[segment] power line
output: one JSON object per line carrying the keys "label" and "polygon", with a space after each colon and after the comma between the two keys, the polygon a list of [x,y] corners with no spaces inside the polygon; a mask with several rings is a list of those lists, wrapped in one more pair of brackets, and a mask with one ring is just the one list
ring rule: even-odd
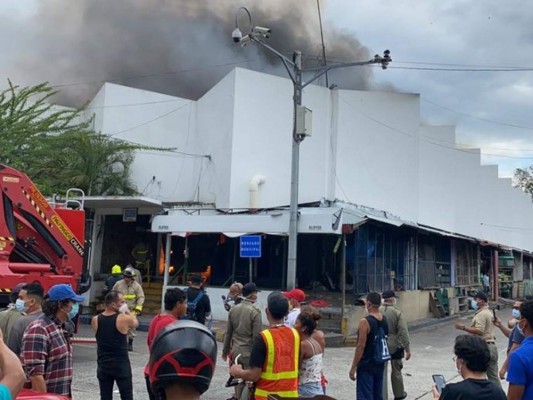
{"label": "power line", "polygon": [[[417,61],[399,61],[395,59],[393,64],[400,64],[430,66],[436,70],[479,71],[509,71],[513,72],[518,71],[529,71],[533,70],[533,66],[504,66],[484,65],[468,64],[446,63],[441,63]],[[355,60],[342,57],[337,57],[328,55],[328,59],[335,60],[339,63],[348,62],[352,62]],[[317,59],[314,57],[308,56],[307,59]],[[411,68],[407,66],[405,67],[395,67],[406,69]],[[391,65],[387,68],[393,68],[395,65]],[[417,67],[411,67],[414,69]]]}
{"label": "power line", "polygon": [[485,118],[473,116],[473,115],[458,111],[426,99],[421,100],[425,102],[451,112],[473,119],[493,124],[522,129],[533,130],[533,127],[526,126],[498,121]]}
{"label": "power line", "polygon": [[[433,140],[426,136],[420,135],[415,135],[411,133],[403,131],[386,123],[375,118],[365,113],[351,104],[347,101],[341,96],[338,97],[353,109],[362,115],[376,123],[402,135],[413,138],[417,138],[417,137],[421,140],[434,145],[440,147],[452,150],[472,154],[474,149],[462,149],[458,147],[454,146],[448,146],[437,142]],[[533,156],[527,157],[508,155],[487,153],[483,152],[482,154],[486,156],[490,156],[506,158],[519,159],[533,159]]]}
{"label": "power line", "polygon": [[108,135],[112,137],[129,131],[130,131],[134,130],[152,123],[169,115],[184,108],[184,107],[189,106],[193,103],[193,101],[189,101],[188,103],[180,106],[167,112],[156,117],[150,120],[144,122],[140,124]]}

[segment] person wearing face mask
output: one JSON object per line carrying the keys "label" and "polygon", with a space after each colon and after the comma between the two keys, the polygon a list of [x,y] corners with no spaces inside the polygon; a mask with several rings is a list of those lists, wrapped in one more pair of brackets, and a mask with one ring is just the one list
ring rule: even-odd
{"label": "person wearing face mask", "polygon": [[16,321],[24,315],[23,311],[19,310],[16,306],[16,300],[18,297],[19,292],[24,284],[25,283],[20,283],[15,286],[11,292],[9,297],[10,299],[10,303],[7,308],[7,309],[0,312],[0,330],[3,335],[3,340],[6,345],[9,339],[10,333]]}
{"label": "person wearing face mask", "polygon": [[138,328],[138,320],[131,315],[122,293],[115,291],[109,291],[105,297],[105,310],[91,320],[91,325],[95,333],[97,345],[97,376],[99,383],[101,400],[112,400],[114,383],[116,382],[120,393],[120,399],[125,400],[133,400],[133,393],[132,374],[128,351],[127,335],[129,330]]}
{"label": "person wearing face mask", "polygon": [[19,311],[26,314],[15,322],[9,336],[7,344],[11,351],[18,355],[20,354],[21,350],[23,334],[28,325],[43,315],[42,309],[42,305],[44,294],[44,289],[37,281],[23,286],[18,295],[15,306]]}
{"label": "person wearing face mask", "polygon": [[455,329],[462,330],[472,335],[479,336],[486,341],[490,351],[490,360],[487,372],[488,379],[496,384],[501,386],[498,370],[498,350],[495,341],[495,337],[493,332],[494,328],[493,322],[494,318],[492,311],[488,308],[488,299],[486,293],[479,291],[474,297],[476,307],[476,311],[472,320],[471,326],[467,326],[460,322],[455,323]]}
{"label": "person wearing face mask", "polygon": [[30,323],[24,334],[22,342],[21,361],[31,384],[31,389],[41,393],[53,393],[71,397],[71,388],[73,372],[72,359],[72,347],[70,341],[65,335],[66,324],[77,315],[80,302],[84,301],[84,297],[77,295],[69,284],[58,284],[51,287],[43,302],[43,316]]}
{"label": "person wearing face mask", "polygon": [[[404,357],[406,361],[411,358],[409,334],[406,321],[402,311],[395,307],[396,301],[396,296],[394,290],[387,290],[382,293],[383,304],[380,308],[381,313],[385,316],[389,329],[387,341],[388,346],[391,357],[390,366],[391,364],[391,384],[394,396],[394,400],[402,400],[407,397],[407,393],[405,392],[402,374],[403,362]],[[385,366],[383,381],[383,399],[388,400],[388,362]]]}
{"label": "person wearing face mask", "polygon": [[435,400],[458,400],[465,399],[488,400],[506,400],[506,396],[500,385],[496,385],[491,381],[487,379],[486,374],[490,361],[491,355],[488,345],[480,336],[472,335],[458,335],[455,340],[454,351],[455,357],[453,357],[458,373],[464,380],[457,383],[447,383],[440,395],[434,385],[433,390],[433,396]]}
{"label": "person wearing face mask", "polygon": [[520,347],[510,354],[507,378],[509,385],[507,396],[507,400],[518,400],[520,399],[529,400],[533,399],[533,307],[533,301],[526,301],[521,304],[520,311],[520,318],[517,324],[524,333],[525,338]]}
{"label": "person wearing face mask", "polygon": [[[502,321],[498,317],[494,321],[494,325],[498,327],[505,336],[509,338],[507,350],[507,356],[505,361],[500,369],[499,373],[500,379],[504,379],[508,368],[509,358],[510,354],[518,348],[521,344],[524,339],[524,335],[521,329],[516,323],[512,329],[505,326]],[[513,319],[520,320],[520,309],[522,302],[518,300],[513,304],[512,315]]]}

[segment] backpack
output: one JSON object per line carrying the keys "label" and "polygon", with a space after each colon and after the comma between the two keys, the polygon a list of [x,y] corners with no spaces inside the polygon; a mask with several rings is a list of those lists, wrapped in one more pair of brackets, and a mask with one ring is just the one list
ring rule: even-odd
{"label": "backpack", "polygon": [[[200,290],[196,297],[191,301],[192,300],[187,300],[187,315],[189,320],[191,320],[198,321],[199,319],[196,312],[196,308],[198,304],[204,295],[206,293],[202,290]],[[187,297],[188,299],[188,293],[187,295],[186,293]]]}
{"label": "backpack", "polygon": [[391,355],[390,355],[387,343],[387,336],[384,331],[381,325],[381,321],[377,321],[377,329],[375,333],[374,340],[374,348],[373,361],[377,364],[381,364],[385,363],[391,359]]}

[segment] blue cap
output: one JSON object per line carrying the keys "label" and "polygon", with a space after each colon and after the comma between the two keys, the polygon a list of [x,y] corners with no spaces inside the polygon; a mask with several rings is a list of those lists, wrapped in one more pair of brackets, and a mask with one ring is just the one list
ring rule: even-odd
{"label": "blue cap", "polygon": [[49,299],[53,301],[70,300],[77,302],[82,302],[85,300],[83,296],[76,295],[71,286],[67,284],[59,284],[54,286],[48,291]]}

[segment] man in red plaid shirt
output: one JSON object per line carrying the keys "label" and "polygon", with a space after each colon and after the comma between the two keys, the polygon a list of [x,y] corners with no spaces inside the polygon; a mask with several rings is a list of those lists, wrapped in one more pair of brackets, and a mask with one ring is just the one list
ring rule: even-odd
{"label": "man in red plaid shirt", "polygon": [[30,324],[24,333],[22,347],[21,360],[26,374],[29,378],[33,390],[43,393],[54,393],[71,397],[71,387],[73,371],[72,364],[72,348],[66,333],[67,328],[65,324],[78,313],[78,303],[85,299],[81,296],[76,295],[70,286],[65,284],[60,284],[52,287],[49,291],[42,306],[44,315]]}

